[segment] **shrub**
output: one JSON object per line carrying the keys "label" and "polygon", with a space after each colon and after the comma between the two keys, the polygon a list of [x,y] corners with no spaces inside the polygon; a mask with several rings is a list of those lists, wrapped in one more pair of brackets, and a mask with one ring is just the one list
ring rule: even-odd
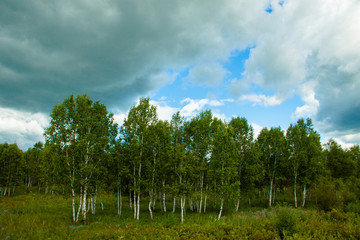
{"label": "shrub", "polygon": [[297,218],[293,211],[288,208],[282,208],[282,207],[277,209],[277,213],[276,228],[281,238],[288,235],[293,235],[296,231]]}
{"label": "shrub", "polygon": [[324,177],[321,177],[318,181],[316,185],[315,194],[315,196],[317,200],[318,207],[322,210],[327,211],[331,211],[335,206],[339,204],[339,203],[336,196],[336,188],[335,183],[328,179]]}
{"label": "shrub", "polygon": [[353,203],[349,203],[344,209],[345,212],[351,212],[355,213],[360,214],[360,203],[358,202],[351,202]]}

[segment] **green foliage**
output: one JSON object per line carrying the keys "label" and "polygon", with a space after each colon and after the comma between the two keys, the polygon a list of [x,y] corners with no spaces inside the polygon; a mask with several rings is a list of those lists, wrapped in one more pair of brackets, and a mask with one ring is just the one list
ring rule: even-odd
{"label": "green foliage", "polygon": [[327,166],[333,178],[341,178],[346,179],[350,177],[359,174],[355,171],[357,170],[358,158],[359,155],[354,147],[351,151],[347,151],[343,150],[341,146],[332,139],[326,144],[325,155]]}
{"label": "green foliage", "polygon": [[[344,149],[332,139],[322,151],[320,143],[320,135],[314,131],[311,120],[299,119],[296,124],[290,126],[285,136],[281,128],[263,129],[255,141],[252,126],[243,118],[236,117],[228,122],[214,118],[210,110],[203,111],[191,119],[186,119],[176,112],[170,122],[157,119],[156,107],[151,105],[149,98],[144,98],[130,110],[119,134],[112,114],[107,112],[106,106],[98,102],[93,102],[87,95],[71,96],[55,106],[51,114],[50,124],[45,133],[46,144],[38,143],[24,153],[14,144],[0,144],[0,195],[8,205],[3,195],[12,195],[16,186],[16,193],[27,192],[31,200],[24,196],[31,210],[15,204],[19,210],[10,210],[17,213],[4,217],[11,223],[34,214],[36,223],[45,226],[42,234],[28,236],[16,235],[20,238],[43,238],[50,233],[50,216],[40,214],[49,210],[32,202],[34,196],[39,204],[52,208],[48,203],[55,202],[50,196],[45,200],[33,193],[57,194],[68,199],[59,200],[56,211],[68,211],[71,204],[74,214],[64,213],[65,228],[73,225],[70,219],[77,219],[76,210],[84,215],[94,209],[87,207],[97,199],[97,206],[104,198],[105,210],[99,209],[87,218],[87,224],[80,228],[58,229],[59,238],[154,238],[160,235],[164,238],[213,238],[218,239],[233,238],[274,239],[282,237],[303,238],[325,236],[332,238],[343,236],[357,238],[358,232],[349,228],[359,222],[350,212],[359,212],[358,202],[360,197],[360,146]],[[302,207],[318,207],[327,213],[298,213],[289,208],[294,199],[296,203],[302,196]],[[274,204],[275,196],[278,203],[283,205],[277,210],[257,210]],[[237,217],[234,211],[259,211]],[[335,230],[333,223],[344,224],[342,231]],[[308,232],[297,231],[294,222]],[[174,213],[169,214],[175,201]],[[139,219],[139,212],[145,217]],[[107,195],[115,193],[116,197]],[[148,235],[143,236],[145,230]]]}
{"label": "green foliage", "polygon": [[257,143],[261,154],[260,158],[263,164],[265,170],[265,174],[268,181],[269,191],[269,206],[271,207],[274,202],[274,192],[276,181],[275,183],[276,178],[281,177],[282,172],[278,170],[282,164],[287,158],[287,153],[288,155],[286,141],[284,133],[280,128],[272,128],[269,130],[266,128],[262,129],[257,139]]}
{"label": "green foliage", "polygon": [[358,202],[352,202],[348,204],[344,209],[345,212],[351,212],[355,213],[360,214],[360,203]]}
{"label": "green foliage", "polygon": [[276,228],[281,238],[286,237],[284,236],[289,236],[293,235],[296,231],[297,219],[297,217],[292,209],[280,207],[281,208],[278,208],[276,212],[277,216],[276,224]]}
{"label": "green foliage", "polygon": [[[112,114],[108,113],[105,105],[100,103],[100,101],[93,102],[86,94],[82,95],[78,95],[75,99],[72,94],[60,104],[57,104],[52,111],[51,115],[50,126],[45,130],[46,144],[52,146],[60,157],[61,161],[58,162],[59,173],[65,173],[61,179],[66,179],[72,194],[73,199],[75,199],[75,191],[79,191],[80,195],[83,196],[82,207],[82,215],[85,222],[86,219],[86,205],[87,195],[95,193],[97,189],[96,187],[101,181],[101,173],[105,170],[102,166],[106,157],[106,152],[109,148],[111,143],[115,141],[114,138],[117,131],[117,125],[113,123],[113,118]],[[73,221],[79,220],[75,216],[75,206],[73,203]]]}
{"label": "green foliage", "polygon": [[18,148],[17,144],[9,144],[5,143],[0,145],[0,196],[5,195],[9,196],[13,194],[16,186],[19,186],[22,180],[23,174],[23,163],[22,159],[23,151]]}
{"label": "green foliage", "polygon": [[339,201],[336,195],[336,186],[334,182],[327,178],[323,177],[320,177],[316,185],[316,188],[314,194],[316,198],[317,206],[322,210],[329,211],[336,207],[338,204],[339,206]]}

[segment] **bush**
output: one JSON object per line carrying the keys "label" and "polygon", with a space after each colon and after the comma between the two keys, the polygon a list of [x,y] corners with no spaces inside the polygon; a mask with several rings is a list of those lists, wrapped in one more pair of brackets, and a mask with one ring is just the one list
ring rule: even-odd
{"label": "bush", "polygon": [[293,235],[296,231],[297,218],[294,212],[290,209],[281,207],[282,208],[277,209],[277,213],[276,228],[280,237],[283,238],[286,236],[291,235]]}
{"label": "bush", "polygon": [[358,202],[352,202],[354,203],[350,203],[345,207],[344,211],[347,212],[351,212],[355,213],[360,214],[360,203]]}
{"label": "bush", "polygon": [[337,200],[336,193],[336,187],[335,183],[328,179],[324,177],[321,177],[318,181],[316,185],[315,194],[315,196],[317,200],[317,204],[320,209],[326,211],[331,211],[337,205],[339,205],[339,201]]}

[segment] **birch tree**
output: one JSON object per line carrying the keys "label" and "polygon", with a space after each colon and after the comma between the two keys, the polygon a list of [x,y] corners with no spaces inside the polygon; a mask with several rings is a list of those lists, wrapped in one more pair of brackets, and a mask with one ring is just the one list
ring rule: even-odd
{"label": "birch tree", "polygon": [[303,196],[302,207],[305,203],[307,187],[311,182],[318,169],[318,162],[321,155],[321,147],[320,138],[313,128],[311,119],[303,120],[305,119],[299,119],[295,125],[291,124],[288,129],[286,135],[289,151],[288,165],[291,170],[293,179],[294,201],[294,205],[296,209],[298,207],[297,192],[297,187],[300,180],[303,184]]}
{"label": "birch tree", "polygon": [[[99,166],[105,152],[113,135],[111,133],[116,131],[116,126],[113,122],[112,114],[108,113],[106,107],[98,101],[94,102],[86,95],[78,95],[76,98],[72,95],[64,100],[62,104],[57,104],[54,108],[50,116],[51,118],[50,125],[45,132],[45,136],[48,143],[56,146],[58,153],[62,155],[63,162],[66,166],[68,172],[67,176],[69,180],[72,198],[72,203],[73,221],[78,221],[80,212],[85,223],[86,221],[88,191],[95,171]],[[76,193],[79,192],[79,204],[77,212],[75,207]]]}
{"label": "birch tree", "polygon": [[238,118],[234,118],[230,121],[230,125],[232,128],[232,139],[234,143],[235,156],[235,160],[237,167],[237,172],[238,174],[237,181],[239,181],[239,188],[237,192],[238,197],[235,208],[237,212],[238,211],[240,203],[241,190],[241,186],[246,187],[246,184],[251,184],[252,176],[249,176],[254,173],[246,170],[250,170],[250,167],[248,167],[251,163],[255,163],[257,159],[253,153],[253,130],[251,126],[250,126],[245,118],[241,118],[237,117]]}
{"label": "birch tree", "polygon": [[206,174],[208,167],[209,159],[211,155],[212,133],[213,135],[212,126],[212,120],[213,122],[212,114],[210,110],[205,110],[200,113],[189,122],[186,129],[190,142],[190,147],[194,157],[195,157],[194,161],[196,172],[197,177],[196,186],[198,189],[198,193],[199,195],[197,204],[199,213],[202,213],[204,187]]}
{"label": "birch tree", "polygon": [[280,165],[281,161],[283,161],[286,156],[286,142],[285,138],[284,133],[280,128],[271,128],[269,131],[267,128],[263,128],[258,137],[257,142],[260,149],[261,155],[261,159],[263,163],[265,171],[266,176],[268,180],[269,196],[269,208],[273,205],[275,197],[274,196],[275,190],[274,186],[276,177],[279,174],[278,169]]}
{"label": "birch tree", "polygon": [[6,196],[7,195],[9,196],[15,193],[15,187],[19,185],[22,181],[22,176],[23,170],[22,163],[22,159],[23,151],[18,148],[17,144],[9,144],[5,143],[0,145],[0,195]]}
{"label": "birch tree", "polygon": [[148,132],[151,125],[155,125],[157,121],[156,107],[151,105],[150,106],[149,98],[144,98],[140,100],[138,105],[131,108],[128,115],[127,119],[125,119],[121,132],[123,136],[130,154],[127,156],[131,156],[132,172],[131,170],[132,179],[133,201],[134,218],[139,220],[140,208],[140,204],[142,177],[142,169],[145,159],[145,143],[150,141]]}
{"label": "birch tree", "polygon": [[[178,180],[174,181],[173,191],[175,194],[174,198],[174,202],[176,205],[176,197],[180,198],[181,222],[185,222],[184,221],[186,198],[189,192],[190,168],[189,170],[190,165],[187,160],[190,159],[186,156],[185,131],[185,122],[184,118],[180,115],[179,111],[172,116],[171,125],[171,158],[171,162],[172,170],[175,174]],[[175,205],[173,207],[173,213],[175,210]]]}
{"label": "birch tree", "polygon": [[236,179],[237,173],[237,167],[235,163],[235,150],[234,143],[231,136],[233,136],[232,129],[227,126],[227,124],[219,120],[215,119],[214,122],[217,122],[213,140],[214,140],[210,163],[210,173],[213,184],[216,186],[216,192],[220,199],[220,208],[218,216],[218,221],[220,219],[223,211],[225,198],[230,199],[232,195],[234,195],[240,184],[239,180]]}

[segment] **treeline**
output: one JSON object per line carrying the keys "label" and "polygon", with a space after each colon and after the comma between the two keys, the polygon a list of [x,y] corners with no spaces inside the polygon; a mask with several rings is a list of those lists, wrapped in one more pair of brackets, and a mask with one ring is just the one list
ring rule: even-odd
{"label": "treeline", "polygon": [[[320,136],[314,129],[310,119],[300,119],[285,131],[279,128],[263,129],[255,140],[252,127],[245,118],[235,117],[228,122],[215,118],[209,109],[190,119],[186,119],[178,113],[174,114],[171,121],[162,121],[157,118],[156,107],[151,105],[148,98],[141,99],[138,105],[131,108],[123,125],[119,127],[114,123],[112,115],[100,101],[94,102],[86,95],[80,95],[76,97],[71,96],[55,106],[51,114],[51,121],[45,132],[45,144],[38,142],[24,153],[14,144],[0,144],[0,196],[9,196],[16,191],[16,186],[36,187],[38,191],[50,194],[60,194],[72,196],[72,221],[86,220],[87,212],[95,214],[97,201],[102,192],[114,192],[119,200],[117,212],[120,216],[123,205],[122,196],[127,195],[130,201],[126,203],[132,210],[136,219],[140,219],[140,201],[145,197],[151,220],[156,201],[162,211],[180,211],[183,222],[186,209],[204,214],[210,204],[218,209],[220,218],[225,207],[238,211],[244,199],[250,204],[266,195],[268,207],[275,203],[277,194],[292,193],[294,207],[304,207],[310,198],[323,210],[329,210],[334,207],[345,207],[357,206],[360,195],[360,151],[358,145],[345,150],[333,140],[321,147]],[[172,208],[166,209],[171,204]]]}

